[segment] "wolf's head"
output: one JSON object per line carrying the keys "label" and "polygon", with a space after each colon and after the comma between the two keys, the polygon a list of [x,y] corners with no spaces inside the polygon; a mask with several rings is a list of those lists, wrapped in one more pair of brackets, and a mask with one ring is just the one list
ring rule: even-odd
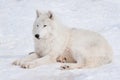
{"label": "wolf's head", "polygon": [[53,13],[51,11],[45,12],[47,13],[42,13],[37,10],[36,9],[36,14],[37,16],[35,21],[33,25],[33,35],[35,39],[45,39],[49,37],[51,35],[53,26],[54,18]]}

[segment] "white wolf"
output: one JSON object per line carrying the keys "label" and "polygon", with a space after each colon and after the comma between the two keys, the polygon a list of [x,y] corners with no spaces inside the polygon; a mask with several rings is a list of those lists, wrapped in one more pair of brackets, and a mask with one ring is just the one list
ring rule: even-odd
{"label": "white wolf", "polygon": [[13,62],[14,65],[18,65],[22,67],[23,68],[32,68],[40,65],[52,63],[56,63],[58,60],[62,62],[62,60],[66,60],[66,63],[60,63],[62,64],[61,68],[65,69],[84,68],[96,67],[105,64],[110,63],[112,60],[112,50],[107,41],[100,35],[95,32],[93,32],[88,30],[78,29],[72,29],[65,27],[57,22],[57,21],[54,14],[50,11],[42,13],[37,10],[37,12],[36,10],[37,16],[33,26],[33,33],[35,44],[35,52],[27,57],[22,59],[17,60]]}

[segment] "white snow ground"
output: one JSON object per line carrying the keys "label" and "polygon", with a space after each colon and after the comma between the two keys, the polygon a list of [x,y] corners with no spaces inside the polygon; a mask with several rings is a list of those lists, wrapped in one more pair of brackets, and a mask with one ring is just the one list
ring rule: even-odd
{"label": "white snow ground", "polygon": [[[120,28],[120,0],[0,0],[0,80],[120,80]],[[76,28],[83,28],[92,30],[98,32],[104,36],[105,36],[113,48],[114,54],[114,59],[112,63],[98,68],[92,69],[79,69],[64,71],[59,70],[59,65],[55,64],[48,65],[44,65],[37,68],[31,69],[23,69],[17,66],[10,65],[14,60],[25,56],[30,52],[34,50],[32,36],[32,28],[33,22],[36,16],[35,11],[36,9],[43,10],[52,10],[62,22],[62,23],[71,27],[76,26]]]}

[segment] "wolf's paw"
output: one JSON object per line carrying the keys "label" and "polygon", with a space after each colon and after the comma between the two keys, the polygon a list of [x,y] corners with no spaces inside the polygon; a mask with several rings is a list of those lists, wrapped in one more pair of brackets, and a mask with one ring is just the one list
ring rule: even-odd
{"label": "wolf's paw", "polygon": [[21,67],[27,69],[28,69],[36,67],[36,64],[33,62],[27,62],[23,64],[22,63]]}
{"label": "wolf's paw", "polygon": [[58,62],[64,63],[67,62],[67,58],[63,56],[58,56],[56,60]]}
{"label": "wolf's paw", "polygon": [[24,63],[25,61],[21,59],[17,60],[16,60],[11,64],[16,65],[20,65]]}
{"label": "wolf's paw", "polygon": [[66,65],[64,65],[59,68],[62,70],[70,70],[70,66]]}

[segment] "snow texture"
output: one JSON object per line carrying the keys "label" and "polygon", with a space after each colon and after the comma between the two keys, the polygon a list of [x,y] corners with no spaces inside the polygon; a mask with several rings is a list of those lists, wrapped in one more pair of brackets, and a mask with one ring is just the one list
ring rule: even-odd
{"label": "snow texture", "polygon": [[[0,80],[120,80],[120,0],[0,0]],[[15,66],[11,65],[12,62],[17,59],[26,56],[29,52],[34,51],[34,45],[32,37],[32,26],[36,16],[35,9],[44,10],[46,11],[49,10],[53,11],[56,16],[57,16],[59,20],[61,20],[63,24],[69,26],[69,27],[82,28],[92,30],[97,32],[104,36],[109,42],[113,49],[114,53],[114,59],[112,63],[97,68],[89,69],[83,69],[67,70],[63,71],[59,70],[59,65],[57,64],[45,65],[32,69],[23,69],[17,66]]]}

